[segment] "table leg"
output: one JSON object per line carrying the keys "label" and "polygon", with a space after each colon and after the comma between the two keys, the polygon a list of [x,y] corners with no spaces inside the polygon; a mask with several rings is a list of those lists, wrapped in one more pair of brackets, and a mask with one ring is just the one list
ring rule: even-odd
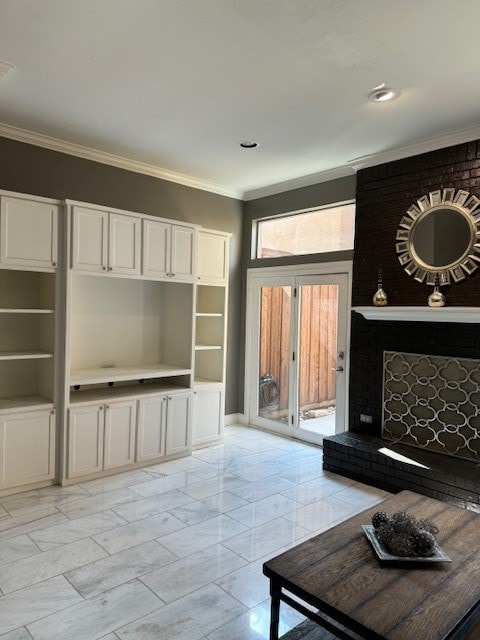
{"label": "table leg", "polygon": [[270,581],[271,609],[270,632],[270,640],[279,640],[279,628],[280,606],[280,602],[281,588],[272,578]]}

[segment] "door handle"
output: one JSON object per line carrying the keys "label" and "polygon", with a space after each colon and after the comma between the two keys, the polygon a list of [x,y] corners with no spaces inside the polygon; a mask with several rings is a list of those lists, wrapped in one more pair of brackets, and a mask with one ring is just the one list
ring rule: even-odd
{"label": "door handle", "polygon": [[344,370],[345,369],[341,366],[334,368],[332,368],[332,371],[339,372],[343,372]]}

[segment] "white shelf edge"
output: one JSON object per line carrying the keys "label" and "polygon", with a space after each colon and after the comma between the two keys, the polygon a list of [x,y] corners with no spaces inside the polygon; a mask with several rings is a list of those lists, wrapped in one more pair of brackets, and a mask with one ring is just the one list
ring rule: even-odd
{"label": "white shelf edge", "polygon": [[13,314],[54,314],[54,310],[52,309],[25,308],[0,308],[0,313]]}
{"label": "white shelf edge", "polygon": [[194,390],[198,390],[210,388],[214,389],[219,388],[224,388],[224,383],[220,381],[215,381],[202,378],[195,378],[193,386]]}
{"label": "white shelf edge", "polygon": [[53,358],[53,353],[46,352],[38,350],[23,350],[19,351],[0,351],[0,361],[15,360],[21,360],[42,359]]}
{"label": "white shelf edge", "polygon": [[196,344],[195,346],[195,350],[198,351],[217,350],[223,349],[221,345],[210,345],[200,344]]}
{"label": "white shelf edge", "polygon": [[101,368],[77,369],[72,370],[70,376],[70,386],[92,384],[110,382],[117,382],[142,379],[149,379],[173,376],[187,375],[191,375],[192,371],[191,369],[175,367],[171,365],[158,364],[148,365],[137,365]]}
{"label": "white shelf edge", "polygon": [[68,404],[69,407],[90,404],[94,402],[113,402],[116,400],[131,400],[151,397],[159,395],[165,395],[176,394],[190,391],[190,387],[182,387],[178,385],[154,385],[152,384],[140,385],[139,384],[120,387],[108,387],[75,391],[71,391]]}
{"label": "white shelf edge", "polygon": [[369,320],[386,321],[399,321],[467,323],[480,323],[480,307],[440,307],[440,308],[413,306],[387,306],[383,307],[365,306],[352,307],[352,310],[360,314],[365,318]]}
{"label": "white shelf edge", "polygon": [[194,314],[198,317],[214,317],[221,318],[223,317],[223,313],[217,313],[211,312],[213,313],[205,312],[197,312]]}
{"label": "white shelf edge", "polygon": [[47,398],[39,395],[33,395],[29,396],[13,396],[0,398],[0,414],[9,413],[14,413],[19,411],[46,410],[52,410],[54,406],[53,402]]}

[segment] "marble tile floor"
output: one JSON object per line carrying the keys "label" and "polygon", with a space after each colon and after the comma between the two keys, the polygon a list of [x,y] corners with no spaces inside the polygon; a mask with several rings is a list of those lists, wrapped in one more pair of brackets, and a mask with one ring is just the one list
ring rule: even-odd
{"label": "marble tile floor", "polygon": [[[322,470],[322,449],[238,424],[225,429],[225,443],[194,451],[192,456],[64,488],[58,486],[0,498],[0,640],[262,640],[268,638],[270,613],[268,583],[262,574],[262,562],[372,505],[382,501],[389,494]],[[304,617],[282,604],[280,630],[282,634],[301,622]]]}

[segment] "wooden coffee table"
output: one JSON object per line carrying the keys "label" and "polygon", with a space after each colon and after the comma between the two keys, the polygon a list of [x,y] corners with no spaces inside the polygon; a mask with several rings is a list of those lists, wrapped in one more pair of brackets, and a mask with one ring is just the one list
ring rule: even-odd
{"label": "wooden coffee table", "polygon": [[[368,640],[458,640],[466,638],[468,631],[480,618],[480,515],[473,512],[407,491],[403,492],[266,562],[263,568],[264,574],[270,579],[271,609],[270,640],[278,640],[279,607],[282,600],[344,640],[350,640],[354,634]],[[434,521],[440,529],[437,542],[451,559],[452,563],[391,563],[378,560],[362,529],[362,524],[370,524],[372,514],[382,509],[390,513],[400,510],[407,510],[418,518],[428,518]],[[289,592],[319,611],[314,613],[284,591]]]}

